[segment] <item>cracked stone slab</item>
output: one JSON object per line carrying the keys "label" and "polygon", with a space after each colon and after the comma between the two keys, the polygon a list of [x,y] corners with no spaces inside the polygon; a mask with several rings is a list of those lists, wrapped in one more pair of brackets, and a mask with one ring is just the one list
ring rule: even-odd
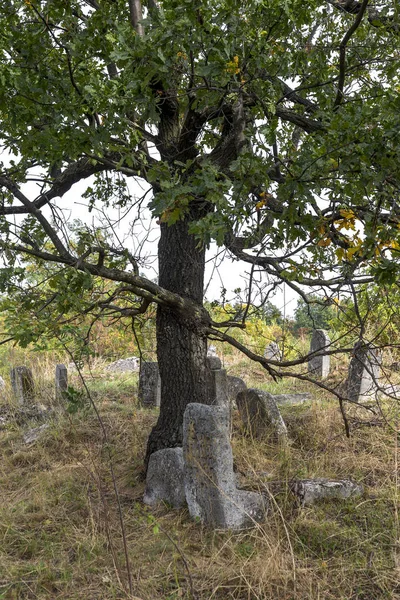
{"label": "cracked stone slab", "polygon": [[185,467],[185,492],[190,515],[215,528],[230,529],[238,529],[253,526],[255,522],[263,520],[268,506],[267,501],[261,494],[239,490],[236,485],[236,479],[233,469],[233,456],[229,438],[230,414],[229,407],[205,405],[194,403],[188,405],[184,413],[183,434],[183,452]]}

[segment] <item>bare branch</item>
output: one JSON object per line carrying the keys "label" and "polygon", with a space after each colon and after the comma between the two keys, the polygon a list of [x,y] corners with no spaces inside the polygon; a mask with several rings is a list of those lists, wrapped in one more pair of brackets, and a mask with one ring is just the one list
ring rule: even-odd
{"label": "bare branch", "polygon": [[344,94],[343,93],[345,78],[346,64],[346,51],[347,45],[350,39],[360,25],[368,4],[369,0],[363,0],[361,7],[354,22],[345,35],[342,40],[340,44],[339,76],[337,96],[334,102],[334,108],[338,107],[341,103],[343,99]]}

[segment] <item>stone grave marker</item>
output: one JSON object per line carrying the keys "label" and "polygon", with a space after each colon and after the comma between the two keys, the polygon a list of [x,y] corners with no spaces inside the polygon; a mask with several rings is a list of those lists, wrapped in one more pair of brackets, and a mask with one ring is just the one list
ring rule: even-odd
{"label": "stone grave marker", "polygon": [[6,385],[4,380],[0,375],[0,390],[1,390],[5,389]]}
{"label": "stone grave marker", "polygon": [[225,406],[229,405],[228,387],[226,370],[221,368],[222,365],[220,359],[216,356],[207,356],[206,362],[208,368],[207,373],[208,397],[210,405]]}
{"label": "stone grave marker", "polygon": [[236,399],[237,395],[241,392],[247,389],[246,383],[240,378],[235,376],[227,376],[228,396],[229,400],[232,407],[237,407]]}
{"label": "stone grave marker", "polygon": [[355,344],[352,357],[350,362],[347,383],[347,392],[349,399],[356,402],[375,399],[379,382],[381,360],[377,349],[363,342],[360,341]]}
{"label": "stone grave marker", "polygon": [[139,402],[146,407],[159,407],[161,399],[161,381],[159,373],[158,362],[142,362],[139,378],[139,387],[138,392]]}
{"label": "stone grave marker", "polygon": [[55,374],[55,387],[56,399],[60,400],[64,399],[67,391],[68,385],[68,374],[67,367],[63,364],[57,364]]}
{"label": "stone grave marker", "polygon": [[311,393],[307,392],[302,393],[296,393],[278,394],[274,394],[273,397],[278,406],[291,405],[295,405],[302,404],[311,400],[312,400]]}
{"label": "stone grave marker", "polygon": [[328,377],[330,369],[330,355],[324,354],[324,350],[328,350],[331,342],[329,337],[326,331],[322,329],[317,329],[313,331],[310,348],[310,353],[319,353],[309,358],[308,364],[308,372],[314,376],[319,377],[323,379]]}
{"label": "stone grave marker", "polygon": [[153,453],[150,457],[147,471],[146,482],[146,487],[143,500],[145,504],[153,506],[162,501],[168,502],[173,508],[180,508],[186,504],[184,481],[184,468],[183,451],[181,447],[162,449]]}
{"label": "stone grave marker", "polygon": [[129,372],[133,371],[134,372],[139,370],[140,362],[140,358],[132,356],[115,361],[107,366],[106,370],[114,372]]}
{"label": "stone grave marker", "polygon": [[271,342],[266,348],[264,353],[264,357],[271,360],[280,361],[282,360],[282,354],[280,349],[277,343],[275,342]]}
{"label": "stone grave marker", "polygon": [[240,415],[247,431],[254,437],[261,437],[267,434],[271,427],[274,429],[279,442],[286,444],[288,432],[275,400],[273,396],[267,392],[256,389],[248,389],[237,394],[237,404]]}
{"label": "stone grave marker", "polygon": [[213,371],[222,369],[222,364],[221,359],[217,356],[212,354],[208,354],[206,358],[206,364],[208,368],[209,369]]}
{"label": "stone grave marker", "polygon": [[213,527],[220,528],[239,529],[250,526],[264,518],[267,507],[267,501],[261,494],[239,490],[236,486],[236,480],[233,470],[233,457],[229,437],[230,412],[228,407],[189,403],[184,413],[183,432],[183,449],[185,478],[185,492],[190,515]]}
{"label": "stone grave marker", "polygon": [[25,366],[19,366],[11,369],[10,372],[11,383],[13,391],[19,405],[22,405],[32,403],[34,399],[34,383],[31,370]]}

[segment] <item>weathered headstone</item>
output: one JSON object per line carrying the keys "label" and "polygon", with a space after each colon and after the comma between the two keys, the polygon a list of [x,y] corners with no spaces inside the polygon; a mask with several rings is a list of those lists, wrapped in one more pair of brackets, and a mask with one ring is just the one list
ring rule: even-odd
{"label": "weathered headstone", "polygon": [[239,393],[247,389],[246,383],[240,378],[235,376],[229,376],[228,374],[227,379],[228,391],[228,395],[231,406],[236,407],[236,398]]}
{"label": "weathered headstone", "polygon": [[222,369],[222,364],[221,360],[218,356],[214,355],[207,355],[206,360],[207,367],[211,370],[218,370]]}
{"label": "weathered headstone", "polygon": [[138,371],[140,364],[140,358],[132,356],[134,357],[129,357],[122,359],[120,359],[108,365],[107,368],[108,371],[117,372],[125,372]]}
{"label": "weathered headstone", "polygon": [[352,357],[350,363],[347,384],[347,394],[349,399],[356,402],[366,400],[370,400],[375,399],[379,383],[380,371],[380,366],[381,362],[378,350],[370,345],[360,341],[355,344]]}
{"label": "weathered headstone", "polygon": [[210,345],[207,350],[207,356],[217,356],[217,354],[216,347],[214,345]]}
{"label": "weathered headstone", "polygon": [[317,329],[313,331],[310,348],[310,354],[313,354],[308,361],[308,369],[309,373],[322,379],[328,377],[330,368],[330,355],[328,355],[323,353],[329,349],[330,339],[326,331],[322,329]]}
{"label": "weathered headstone", "polygon": [[139,402],[146,407],[159,407],[161,398],[161,381],[159,373],[158,362],[142,362],[139,378],[139,388],[138,392]]}
{"label": "weathered headstone", "polygon": [[55,387],[56,399],[60,400],[64,399],[68,388],[68,374],[67,367],[63,364],[57,364],[55,374]]}
{"label": "weathered headstone", "polygon": [[299,480],[292,482],[291,487],[292,491],[298,498],[301,506],[308,506],[314,504],[317,500],[342,499],[346,499],[362,495],[363,491],[363,486],[349,480],[332,480],[321,478],[317,479]]}
{"label": "weathered headstone", "polygon": [[0,390],[1,390],[5,389],[6,385],[4,380],[0,375]]}
{"label": "weathered headstone", "polygon": [[264,518],[267,505],[265,498],[260,494],[237,489],[235,477],[233,470],[233,459],[232,450],[229,439],[229,426],[230,416],[228,407],[214,406],[194,403],[188,404],[184,414],[183,433],[183,452],[185,467],[185,492],[190,515],[213,527],[222,528],[238,529],[253,525],[255,521],[259,521]]}
{"label": "weathered headstone", "polygon": [[227,377],[226,371],[223,369],[210,369],[207,374],[208,380],[208,404],[218,406],[228,406],[229,404]]}
{"label": "weathered headstone", "polygon": [[31,370],[25,366],[19,366],[11,369],[10,374],[12,388],[18,404],[22,405],[26,403],[32,403],[34,399],[34,383]]}
{"label": "weathered headstone", "polygon": [[264,353],[264,357],[271,360],[280,361],[282,360],[282,354],[280,349],[277,343],[275,342],[271,342],[266,348]]}
{"label": "weathered headstone", "polygon": [[365,490],[362,485],[347,479],[335,480],[325,478],[307,479],[294,479],[289,482],[286,480],[272,480],[263,481],[264,476],[269,477],[271,473],[257,473],[263,485],[267,488],[269,493],[273,496],[287,492],[288,485],[291,492],[295,495],[297,500],[301,506],[309,506],[321,500],[344,500],[362,495]]}
{"label": "weathered headstone", "polygon": [[303,404],[302,403],[312,400],[311,394],[307,392],[302,393],[274,394],[273,397],[278,406]]}
{"label": "weathered headstone", "polygon": [[285,443],[287,442],[287,429],[273,396],[267,392],[255,389],[248,389],[237,394],[237,404],[241,418],[248,432],[254,437],[262,437],[273,427],[279,441]]}
{"label": "weathered headstone", "polygon": [[183,451],[180,447],[163,449],[155,452],[150,456],[147,472],[146,481],[146,487],[143,500],[145,504],[152,506],[161,501],[168,502],[173,508],[180,508],[186,503],[184,483],[184,468]]}

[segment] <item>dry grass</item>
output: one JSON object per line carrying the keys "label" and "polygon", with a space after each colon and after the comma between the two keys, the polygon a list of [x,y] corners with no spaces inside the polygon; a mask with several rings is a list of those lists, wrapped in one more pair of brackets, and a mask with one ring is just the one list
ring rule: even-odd
{"label": "dry grass", "polygon": [[[293,444],[287,449],[279,450],[272,440],[254,440],[244,436],[239,419],[235,414],[232,440],[236,466],[246,487],[266,491],[266,482],[277,479],[287,481],[297,477],[349,477],[362,482],[366,488],[365,497],[341,503],[327,502],[300,510],[287,491],[271,500],[272,510],[267,522],[247,532],[212,531],[191,520],[186,510],[175,511],[163,505],[152,511],[141,504],[144,486],[142,464],[147,435],[156,419],[156,411],[144,411],[135,404],[135,378],[115,375],[102,378],[99,370],[89,382],[107,430],[107,444],[92,409],[83,406],[76,414],[59,413],[40,441],[28,447],[22,441],[23,426],[11,424],[0,432],[0,599],[82,599],[89,600],[133,598],[144,600],[210,599],[259,600],[367,600],[400,598],[400,556],[398,510],[398,457],[397,438],[389,427],[363,427],[356,429],[350,440],[346,439],[337,405],[317,393],[318,400],[310,405],[284,411]],[[133,596],[127,592],[127,575],[119,517],[109,466],[109,451],[112,457],[119,492],[131,568]],[[265,373],[247,364],[244,374],[251,385],[265,386]],[[244,366],[237,357],[232,356],[232,372],[240,375]],[[43,379],[43,390],[51,389],[45,372]]]}

